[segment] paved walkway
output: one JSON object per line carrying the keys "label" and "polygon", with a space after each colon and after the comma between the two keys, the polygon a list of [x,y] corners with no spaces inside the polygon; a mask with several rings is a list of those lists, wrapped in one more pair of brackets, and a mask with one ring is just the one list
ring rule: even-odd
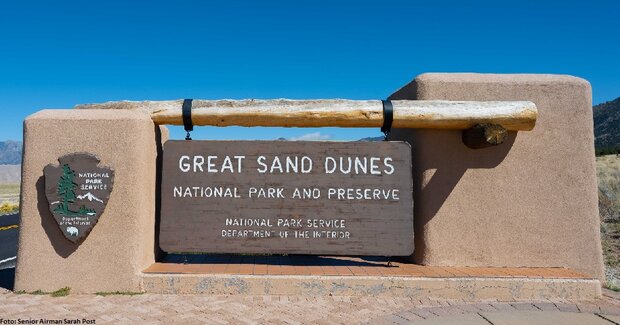
{"label": "paved walkway", "polygon": [[0,325],[3,320],[34,319],[58,320],[79,319],[83,325],[83,319],[93,319],[98,324],[138,323],[159,324],[362,324],[406,324],[410,323],[435,324],[614,324],[620,323],[620,298],[608,291],[605,298],[592,301],[560,301],[510,302],[488,301],[469,302],[456,300],[443,300],[396,298],[351,297],[271,296],[245,296],[163,295],[146,294],[133,296],[121,295],[104,296],[90,295],[71,295],[64,297],[52,297],[48,295],[16,294],[5,290],[0,296]]}

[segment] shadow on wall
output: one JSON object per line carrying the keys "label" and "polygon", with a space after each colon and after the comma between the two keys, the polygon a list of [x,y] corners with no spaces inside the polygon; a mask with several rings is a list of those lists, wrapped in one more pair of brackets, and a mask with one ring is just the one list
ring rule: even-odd
{"label": "shadow on wall", "polygon": [[161,192],[163,157],[163,143],[167,140],[168,136],[167,134],[165,140],[162,134],[162,130],[159,125],[155,125],[156,149],[157,153],[156,164],[155,202],[156,206],[155,213],[155,225],[154,234],[155,232],[154,253],[155,259],[158,260],[165,256],[165,252],[160,248],[159,243],[159,238],[161,218]]}
{"label": "shadow on wall", "polygon": [[[510,151],[517,137],[517,132],[508,132],[505,141],[500,145],[482,149],[470,149],[462,143],[462,132],[457,130],[424,130],[394,129],[390,134],[390,140],[404,140],[411,144],[412,152],[412,166],[414,206],[414,235],[416,260],[421,260],[419,254],[425,251],[423,236],[424,226],[434,217],[465,173],[469,169],[492,169],[499,165],[505,158]],[[450,159],[438,160],[432,158],[437,148],[450,148],[441,152],[450,152]],[[415,134],[424,133],[424,143],[417,142]],[[426,186],[422,188],[423,179],[431,177],[425,181]]]}
{"label": "shadow on wall", "polygon": [[[412,149],[412,167],[414,206],[414,236],[415,246],[414,257],[416,261],[422,260],[422,254],[426,251],[423,234],[424,227],[434,217],[468,169],[489,169],[494,168],[502,162],[510,151],[517,137],[517,131],[509,132],[501,145],[480,149],[470,149],[462,143],[462,131],[456,130],[421,129],[393,129],[388,140],[403,140],[408,142]],[[411,99],[412,94],[417,94],[417,85],[414,81],[389,96],[389,100]],[[433,158],[439,148],[443,156],[448,152],[450,156],[446,159],[440,160]],[[416,140],[416,134],[424,134],[424,142]],[[423,189],[422,187],[423,180],[426,185]]]}
{"label": "shadow on wall", "polygon": [[163,263],[186,264],[243,264],[284,265],[307,266],[326,266],[330,265],[337,266],[347,266],[378,267],[383,268],[388,267],[388,261],[407,262],[401,258],[390,258],[382,256],[361,256],[356,260],[329,256],[307,255],[299,255],[295,254],[287,255],[262,255],[248,258],[248,255],[230,254],[194,254],[170,253],[158,262]]}
{"label": "shadow on wall", "polygon": [[45,181],[44,176],[40,176],[36,183],[37,195],[37,207],[41,221],[41,225],[45,231],[49,240],[57,254],[65,258],[69,256],[77,249],[79,245],[72,243],[64,238],[63,234],[50,211],[47,198],[45,192]]}

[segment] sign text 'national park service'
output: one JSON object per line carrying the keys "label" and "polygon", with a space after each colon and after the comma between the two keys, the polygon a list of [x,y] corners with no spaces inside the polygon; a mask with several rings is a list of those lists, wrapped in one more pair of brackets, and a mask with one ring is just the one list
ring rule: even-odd
{"label": "sign text 'national park service'", "polygon": [[47,165],[44,170],[46,195],[52,215],[66,238],[74,243],[81,242],[90,232],[95,225],[106,207],[113,186],[114,172],[111,168],[97,166],[100,160],[92,154],[82,153],[74,153],[59,158],[59,166]]}
{"label": "sign text 'national park service'", "polygon": [[164,251],[173,252],[309,254],[406,256],[413,253],[413,215],[411,147],[405,142],[310,142],[278,141],[169,141],[164,144],[161,202],[160,246]]}

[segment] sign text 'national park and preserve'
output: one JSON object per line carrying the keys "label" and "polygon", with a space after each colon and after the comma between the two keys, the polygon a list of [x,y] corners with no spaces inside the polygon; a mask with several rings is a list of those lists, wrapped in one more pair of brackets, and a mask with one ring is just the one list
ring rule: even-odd
{"label": "sign text 'national park and preserve'", "polygon": [[169,141],[164,144],[161,201],[160,247],[168,252],[263,253],[404,256],[413,253],[413,209],[411,163],[411,147],[405,142],[306,142],[284,141]]}

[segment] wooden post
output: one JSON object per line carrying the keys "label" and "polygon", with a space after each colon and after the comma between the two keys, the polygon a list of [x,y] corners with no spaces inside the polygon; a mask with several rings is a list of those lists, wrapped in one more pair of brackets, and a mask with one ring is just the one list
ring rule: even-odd
{"label": "wooden post", "polygon": [[[383,123],[383,108],[381,100],[348,100],[340,99],[318,100],[291,100],[287,99],[259,100],[194,100],[192,107],[192,120],[194,125],[229,126],[308,127],[380,127]],[[524,131],[533,129],[537,118],[536,105],[528,101],[451,101],[435,100],[431,101],[393,100],[394,114],[392,128],[426,128],[467,130],[479,124],[497,124],[510,131]],[[149,112],[154,122],[160,124],[183,125],[182,112],[182,99],[169,101],[125,101],[96,104],[77,105],[77,109],[141,109]]]}

